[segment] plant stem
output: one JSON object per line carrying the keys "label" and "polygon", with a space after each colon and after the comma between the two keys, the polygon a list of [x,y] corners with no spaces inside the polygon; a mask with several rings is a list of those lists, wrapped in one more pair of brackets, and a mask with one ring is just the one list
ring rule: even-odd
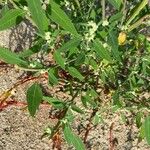
{"label": "plant stem", "polygon": [[[66,115],[69,108],[67,107],[60,113],[62,113],[61,117],[58,121],[56,125],[54,127],[51,134],[50,138],[52,138],[55,134],[56,133],[57,133],[60,127],[62,122],[61,121]],[[71,102],[73,103],[73,101],[76,97],[78,95],[79,89],[74,95],[70,101]],[[70,103],[69,107],[71,105]]]}
{"label": "plant stem", "polygon": [[127,14],[126,8],[127,0],[124,0],[123,5],[122,11],[123,15],[121,22],[121,26],[122,26],[126,17],[126,12]]}
{"label": "plant stem", "polygon": [[15,66],[15,68],[20,70],[27,71],[36,72],[43,71],[47,71],[49,69],[45,69],[33,68],[26,68],[18,66]]}
{"label": "plant stem", "polygon": [[105,21],[106,17],[105,19],[106,16],[105,11],[105,0],[101,0],[102,10],[102,21]]}
{"label": "plant stem", "polygon": [[[126,26],[128,26],[135,18],[140,12],[148,3],[148,0],[144,0],[141,2],[140,3],[138,7],[131,15],[131,16],[126,23],[125,27]],[[136,6],[135,5],[135,7],[136,7]]]}
{"label": "plant stem", "polygon": [[18,7],[13,0],[9,0],[10,2],[14,7],[15,8],[17,9]]}
{"label": "plant stem", "polygon": [[145,19],[148,19],[146,20],[150,19],[150,15],[146,15],[141,18],[136,22],[130,26],[128,28],[128,32],[130,32],[134,29],[141,25],[141,24],[146,23]]}
{"label": "plant stem", "polygon": [[81,10],[81,9],[80,5],[79,0],[75,0],[75,2],[79,9]]}

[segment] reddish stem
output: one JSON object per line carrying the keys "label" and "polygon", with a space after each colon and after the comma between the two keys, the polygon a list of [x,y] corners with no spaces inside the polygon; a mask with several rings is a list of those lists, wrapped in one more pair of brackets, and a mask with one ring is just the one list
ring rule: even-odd
{"label": "reddish stem", "polygon": [[[0,106],[0,111],[1,111],[10,106],[18,106],[18,107],[22,106],[26,107],[27,105],[27,103],[25,102],[20,102],[15,100],[11,100],[9,101],[4,102],[6,103],[1,103]],[[43,107],[48,107],[51,105],[47,103],[41,103],[40,105]]]}
{"label": "reddish stem", "polygon": [[110,127],[109,138],[109,146],[110,144],[109,150],[114,150],[114,144],[113,131],[114,123],[112,123]]}
{"label": "reddish stem", "polygon": [[94,109],[89,119],[89,123],[87,124],[86,131],[84,137],[84,143],[86,143],[87,139],[88,136],[90,131],[91,131],[92,127],[91,128],[92,120],[92,119],[95,115],[98,110],[96,109]]}

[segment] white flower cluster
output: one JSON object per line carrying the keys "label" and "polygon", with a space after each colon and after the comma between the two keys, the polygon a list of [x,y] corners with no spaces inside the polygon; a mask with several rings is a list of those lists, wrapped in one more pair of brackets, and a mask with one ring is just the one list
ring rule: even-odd
{"label": "white flower cluster", "polygon": [[45,35],[45,39],[47,42],[47,44],[51,44],[52,42],[51,32],[46,32]]}
{"label": "white flower cluster", "polygon": [[104,20],[102,24],[102,26],[108,26],[109,24],[110,23],[106,20]]}
{"label": "white flower cluster", "polygon": [[92,41],[94,39],[96,30],[98,29],[98,26],[95,22],[91,21],[89,23],[88,21],[89,32],[85,34],[85,40],[88,42]]}
{"label": "white flower cluster", "polygon": [[23,10],[26,11],[28,16],[31,16],[31,14],[27,6],[25,6],[24,5]]}
{"label": "white flower cluster", "polygon": [[30,63],[29,66],[31,68],[35,68],[36,66],[36,64],[34,63]]}
{"label": "white flower cluster", "polygon": [[67,10],[71,11],[70,4],[71,3],[67,0],[64,0],[65,6]]}
{"label": "white flower cluster", "polygon": [[51,36],[51,32],[46,32],[45,35],[45,37],[44,37],[46,41],[49,48],[53,49],[54,48],[53,37]]}
{"label": "white flower cluster", "polygon": [[50,32],[46,32],[45,35],[45,40],[48,42],[46,43],[51,43],[51,33]]}
{"label": "white flower cluster", "polygon": [[69,1],[65,0],[64,0],[65,6],[67,7],[71,6],[70,5]]}
{"label": "white flower cluster", "polygon": [[121,30],[124,31],[125,31],[129,28],[126,26],[121,26]]}
{"label": "white flower cluster", "polygon": [[42,6],[42,7],[45,11],[48,4],[49,4],[49,0],[41,0]]}

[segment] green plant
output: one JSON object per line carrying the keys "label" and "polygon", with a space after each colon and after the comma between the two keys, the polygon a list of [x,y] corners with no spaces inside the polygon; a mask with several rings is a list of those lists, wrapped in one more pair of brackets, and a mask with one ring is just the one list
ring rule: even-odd
{"label": "green plant", "polygon": [[[74,0],[70,1],[64,0],[60,1],[56,0],[44,1],[36,0],[10,0],[8,1],[3,1],[2,6],[0,22],[0,30],[4,30],[19,24],[22,20],[27,19],[37,28],[36,37],[32,47],[17,54],[5,48],[0,48],[0,58],[7,63],[15,65],[19,69],[34,72],[32,76],[39,76],[39,74],[45,74],[48,76],[49,86],[55,86],[61,82],[65,83],[64,90],[70,94],[71,98],[67,101],[61,100],[55,97],[45,96],[39,84],[35,82],[27,91],[28,110],[33,118],[41,102],[44,101],[48,103],[60,111],[58,124],[48,133],[52,139],[60,130],[62,128],[65,138],[69,145],[73,145],[78,150],[84,150],[85,147],[82,141],[77,135],[72,132],[71,125],[74,118],[74,115],[72,111],[77,111],[80,115],[84,115],[84,109],[92,109],[94,113],[91,117],[97,125],[100,119],[98,113],[102,109],[101,104],[106,103],[106,110],[108,105],[113,109],[128,109],[132,111],[137,110],[138,112],[135,117],[137,125],[141,132],[140,136],[147,139],[148,143],[150,143],[150,125],[149,113],[144,115],[141,111],[144,108],[149,109],[149,99],[140,99],[141,93],[149,92],[150,86],[149,82],[150,68],[150,45],[148,36],[139,32],[141,29],[149,25],[150,11],[148,4],[148,0],[143,0],[140,2],[125,0],[99,0]],[[52,53],[55,63],[49,67],[38,63],[37,61],[33,62],[30,61],[30,56],[41,51],[46,54]],[[110,95],[111,100],[104,102],[100,95],[99,89]],[[75,100],[78,96],[82,104],[81,107]],[[113,11],[110,15],[106,10],[106,5],[109,9],[113,9]],[[142,118],[145,118],[145,122],[142,123]],[[131,6],[131,10],[128,6]]]}

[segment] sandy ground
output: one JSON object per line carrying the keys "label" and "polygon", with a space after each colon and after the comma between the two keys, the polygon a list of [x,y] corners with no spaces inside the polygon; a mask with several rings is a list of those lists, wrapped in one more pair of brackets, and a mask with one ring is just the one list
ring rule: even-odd
{"label": "sandy ground", "polygon": [[[35,118],[31,118],[26,110],[23,110],[22,107],[10,106],[0,112],[0,150],[52,150],[52,141],[47,138],[41,139],[41,137],[44,133],[44,129],[48,126],[54,126],[57,121],[49,118],[49,112],[51,108],[49,107],[44,108],[41,106]],[[114,150],[150,150],[150,148],[144,140],[138,143],[138,131],[137,127],[133,123],[132,114],[125,111],[122,112],[127,116],[128,124],[126,124],[122,121],[120,116],[121,112],[114,113],[113,115],[111,111],[109,111],[101,115],[106,117],[104,120],[91,130],[87,139],[87,150],[108,150],[110,145],[109,140],[110,142],[110,128],[113,124],[112,133],[114,141]],[[8,31],[0,32],[0,46],[5,47],[11,48],[12,51],[17,51],[22,49],[31,45],[34,29],[30,26],[29,26],[24,23],[18,26],[18,27]],[[13,68],[9,69],[0,68],[0,95],[6,90],[12,88],[13,84],[20,80],[26,73],[22,71],[18,71]],[[77,133],[79,129],[84,132],[84,127],[86,127],[88,123],[88,119],[90,115],[88,111],[86,113],[86,117],[81,117],[76,120],[73,125],[73,128]],[[25,98],[26,89],[33,83],[29,82],[21,86],[16,89],[16,95],[12,98],[21,101],[25,101],[26,97]],[[73,148],[69,148],[64,141],[62,145],[62,150],[70,150]],[[58,95],[64,97],[64,93],[60,91]],[[55,91],[52,87],[51,89],[49,89],[51,93],[55,93]]]}

